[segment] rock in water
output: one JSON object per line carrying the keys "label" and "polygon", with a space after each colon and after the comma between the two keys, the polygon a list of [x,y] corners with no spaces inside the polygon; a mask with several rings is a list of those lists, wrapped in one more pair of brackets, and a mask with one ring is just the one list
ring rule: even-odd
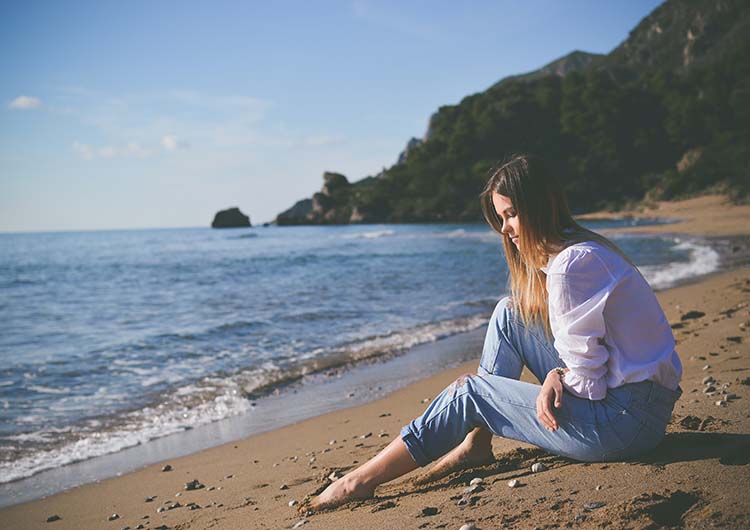
{"label": "rock in water", "polygon": [[252,227],[249,217],[242,213],[237,207],[227,209],[217,212],[211,226],[214,228],[225,228],[248,227]]}

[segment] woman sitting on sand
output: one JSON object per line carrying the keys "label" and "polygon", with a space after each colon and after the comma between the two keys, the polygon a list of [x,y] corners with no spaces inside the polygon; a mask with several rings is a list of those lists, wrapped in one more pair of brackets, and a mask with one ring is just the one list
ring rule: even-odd
{"label": "woman sitting on sand", "polygon": [[[493,434],[530,443],[550,452],[581,461],[608,461],[632,458],[655,447],[663,437],[675,403],[682,391],[678,387],[682,370],[671,329],[649,285],[628,258],[610,241],[578,224],[571,215],[558,182],[535,156],[516,156],[494,171],[480,197],[485,219],[502,237],[509,270],[512,298],[501,299],[490,320],[477,375],[463,375],[441,393],[421,416],[402,428],[401,435],[371,460],[333,483],[313,501],[312,508],[332,507],[350,500],[372,497],[377,486],[443,457],[427,476],[435,479],[458,469],[486,464],[494,460],[491,442]],[[542,387],[518,380],[525,365],[540,382]]]}

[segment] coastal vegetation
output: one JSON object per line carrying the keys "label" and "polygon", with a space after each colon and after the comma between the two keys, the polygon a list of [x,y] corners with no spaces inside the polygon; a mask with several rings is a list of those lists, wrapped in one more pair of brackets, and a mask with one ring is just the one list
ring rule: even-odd
{"label": "coastal vegetation", "polygon": [[576,212],[619,207],[641,199],[671,199],[708,190],[725,192],[740,202],[750,197],[750,63],[750,9],[744,0],[669,0],[660,6],[633,29],[627,39],[607,56],[576,51],[531,73],[505,78],[483,92],[467,96],[459,104],[442,106],[431,118],[423,139],[411,139],[395,164],[376,175],[351,183],[339,173],[325,173],[322,192],[299,202],[276,218],[278,224],[337,224],[353,222],[411,222],[478,221],[481,217],[477,198],[489,169],[513,152],[540,153],[557,172]]}

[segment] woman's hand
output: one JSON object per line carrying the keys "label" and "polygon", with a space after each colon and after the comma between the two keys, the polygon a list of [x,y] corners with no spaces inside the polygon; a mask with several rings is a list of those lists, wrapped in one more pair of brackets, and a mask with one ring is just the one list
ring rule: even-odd
{"label": "woman's hand", "polygon": [[559,427],[553,413],[552,403],[554,400],[554,408],[560,408],[562,404],[563,387],[560,376],[556,371],[552,370],[547,375],[541,389],[536,401],[537,417],[547,429],[553,432]]}

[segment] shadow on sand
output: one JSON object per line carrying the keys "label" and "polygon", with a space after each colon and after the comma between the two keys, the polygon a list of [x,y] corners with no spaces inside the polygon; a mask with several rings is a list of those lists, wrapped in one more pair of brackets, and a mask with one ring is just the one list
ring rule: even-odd
{"label": "shadow on sand", "polygon": [[652,451],[632,461],[636,463],[661,465],[665,464],[718,458],[720,463],[726,465],[747,465],[750,461],[750,434],[735,434],[711,432],[676,432],[667,434],[662,442]]}

